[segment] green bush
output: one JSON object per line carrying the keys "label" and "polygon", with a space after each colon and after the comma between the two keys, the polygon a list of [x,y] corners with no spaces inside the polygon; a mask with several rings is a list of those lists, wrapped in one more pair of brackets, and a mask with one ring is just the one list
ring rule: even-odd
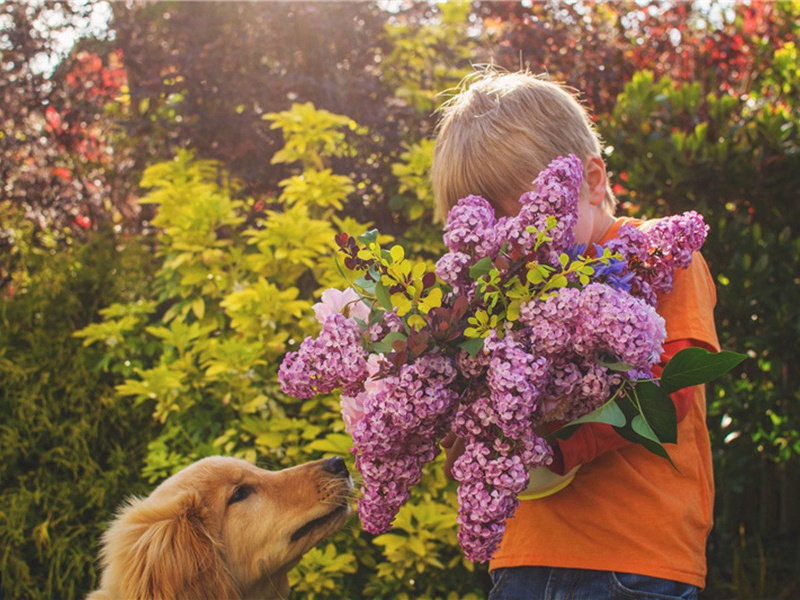
{"label": "green bush", "polygon": [[125,297],[142,284],[148,267],[147,257],[135,243],[118,249],[111,235],[95,234],[87,245],[51,253],[49,248],[37,249],[18,213],[4,206],[5,226],[14,228],[27,250],[19,257],[25,276],[18,270],[13,295],[0,298],[0,522],[0,590],[7,598],[68,598],[82,596],[94,585],[98,538],[113,511],[127,494],[146,489],[141,484],[141,469],[151,430],[148,413],[116,399],[109,379],[98,373],[96,366],[102,355],[96,348],[83,348],[71,332],[88,324],[102,305]]}
{"label": "green bush", "polygon": [[[793,507],[800,489],[800,390],[794,366],[800,358],[798,351],[800,288],[796,275],[800,270],[800,239],[797,234],[800,157],[800,111],[797,92],[800,87],[800,60],[796,46],[790,42],[775,49],[770,63],[754,74],[748,89],[738,93],[703,89],[699,83],[656,78],[650,72],[637,72],[618,98],[614,112],[601,118],[600,128],[613,151],[608,159],[626,210],[654,215],[693,209],[702,212],[711,228],[704,252],[716,281],[718,294],[716,319],[721,346],[747,353],[754,359],[710,388],[708,411],[718,491],[714,530],[709,551],[710,575],[708,597],[763,597],[788,591],[800,568],[795,558],[799,522]],[[762,577],[768,569],[774,576]]]}

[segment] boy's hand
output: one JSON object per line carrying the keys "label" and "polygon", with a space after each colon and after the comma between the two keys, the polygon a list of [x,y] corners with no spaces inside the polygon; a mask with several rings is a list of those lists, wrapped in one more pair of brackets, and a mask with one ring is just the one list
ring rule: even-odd
{"label": "boy's hand", "polygon": [[442,447],[444,448],[446,457],[444,467],[444,474],[450,479],[454,479],[452,472],[453,465],[456,459],[464,453],[465,449],[465,443],[463,439],[456,436],[454,433],[450,432],[445,436],[441,442]]}

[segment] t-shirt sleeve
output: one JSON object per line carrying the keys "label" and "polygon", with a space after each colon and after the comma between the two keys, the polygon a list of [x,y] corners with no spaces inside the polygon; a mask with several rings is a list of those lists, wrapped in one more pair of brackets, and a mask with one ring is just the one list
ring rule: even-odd
{"label": "t-shirt sleeve", "polygon": [[[700,253],[695,253],[689,268],[675,272],[673,291],[658,296],[658,311],[665,320],[667,334],[660,365],[654,368],[655,375],[659,376],[664,364],[681,349],[692,346],[699,346],[711,351],[720,351],[714,321],[713,312],[716,301],[716,292],[707,264]],[[578,465],[588,463],[604,453],[622,448],[632,443],[618,435],[610,425],[596,423],[589,423],[580,427],[566,440],[558,440],[554,447],[554,460],[549,469],[559,474],[567,473]],[[694,395],[693,388],[686,388],[670,395],[676,407],[678,421],[682,420],[690,409]]]}
{"label": "t-shirt sleeve", "polygon": [[714,308],[716,304],[716,290],[707,264],[700,252],[695,252],[691,263],[687,269],[678,269],[674,275],[673,291],[658,296],[658,313],[666,320],[666,342],[687,339],[695,340],[718,352],[720,348],[714,321]]}

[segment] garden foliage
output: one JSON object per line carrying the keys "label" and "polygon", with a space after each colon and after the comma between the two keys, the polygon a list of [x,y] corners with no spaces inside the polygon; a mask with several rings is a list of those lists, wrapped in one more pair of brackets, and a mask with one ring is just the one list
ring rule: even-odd
{"label": "garden foliage", "polygon": [[[800,478],[800,414],[798,410],[798,238],[800,61],[797,44],[800,7],[796,2],[752,3],[725,8],[680,2],[404,4],[392,7],[370,3],[111,3],[113,32],[103,39],[82,39],[51,73],[36,69],[36,61],[53,48],[57,20],[46,14],[81,15],[95,4],[9,1],[0,10],[3,69],[0,147],[4,190],[0,202],[0,379],[3,490],[0,514],[2,593],[11,597],[80,597],[94,584],[97,535],[125,495],[144,491],[193,459],[213,453],[237,454],[274,469],[330,454],[348,455],[349,444],[334,395],[299,402],[281,395],[275,377],[280,358],[318,328],[310,308],[322,289],[344,283],[333,261],[335,231],[357,236],[373,224],[402,244],[410,255],[430,258],[443,252],[427,179],[437,107],[473,62],[544,71],[583,91],[609,147],[607,161],[623,213],[657,216],[694,209],[712,226],[704,251],[718,285],[717,320],[722,346],[756,358],[709,390],[709,418],[717,476],[718,502],[709,553],[709,598],[756,598],[797,593]],[[353,524],[308,555],[292,576],[297,597],[478,598],[485,596],[485,572],[465,562],[456,544],[455,491],[435,463],[387,533],[373,538]]]}
{"label": "garden foliage", "polygon": [[121,248],[108,232],[94,236],[90,243],[55,253],[56,241],[48,242],[49,248],[40,251],[32,242],[33,226],[24,220],[21,210],[6,203],[0,203],[3,226],[14,232],[19,263],[26,265],[24,273],[17,272],[15,293],[0,300],[0,528],[0,581],[5,598],[59,598],[82,597],[95,579],[96,541],[112,512],[126,495],[145,492],[140,476],[147,444],[152,432],[150,413],[115,399],[112,374],[103,373],[97,366],[105,359],[102,348],[85,348],[71,334],[96,318],[98,308],[113,301],[131,298],[134,290],[148,286],[142,275],[148,272],[149,258],[137,240]]}

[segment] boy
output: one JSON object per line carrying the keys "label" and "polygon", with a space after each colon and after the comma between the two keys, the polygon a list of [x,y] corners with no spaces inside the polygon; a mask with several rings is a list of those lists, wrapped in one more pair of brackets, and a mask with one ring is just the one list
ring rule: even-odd
{"label": "boy", "polygon": [[[678,444],[667,449],[676,466],[617,436],[609,425],[584,424],[567,441],[553,441],[555,458],[549,470],[557,474],[534,472],[532,480],[549,479],[552,491],[521,502],[515,516],[507,521],[503,542],[489,565],[494,584],[490,600],[532,599],[667,598],[695,598],[706,577],[705,546],[713,515],[713,479],[703,386],[672,394],[678,418]],[[615,237],[623,223],[646,227],[644,222],[614,216],[616,201],[608,184],[600,140],[584,107],[564,87],[524,72],[507,74],[486,71],[444,107],[436,143],[432,179],[439,210],[444,214],[461,198],[473,193],[489,200],[499,216],[518,214],[518,198],[529,189],[536,176],[555,157],[575,154],[585,161],[575,236],[577,243],[604,243]],[[674,290],[658,297],[658,311],[665,320],[667,332],[661,366],[680,349],[694,345],[719,351],[713,316],[715,289],[703,257],[696,253],[690,267],[675,274]],[[464,446],[451,435],[443,443],[447,452],[446,472]]]}

